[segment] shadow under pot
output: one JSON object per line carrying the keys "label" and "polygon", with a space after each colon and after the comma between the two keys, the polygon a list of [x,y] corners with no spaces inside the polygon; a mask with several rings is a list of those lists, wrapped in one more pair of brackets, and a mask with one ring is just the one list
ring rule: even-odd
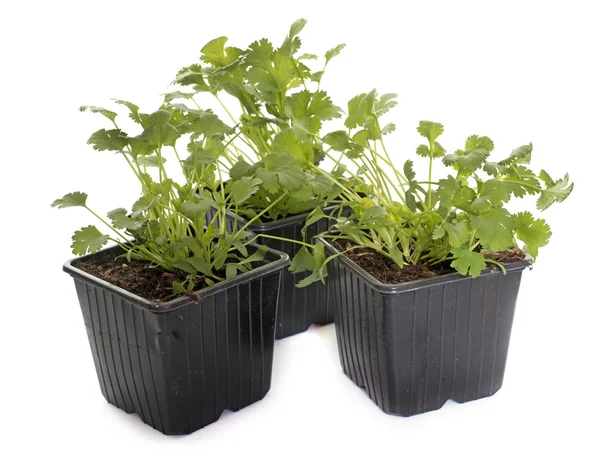
{"label": "shadow under pot", "polygon": [[145,423],[165,434],[188,434],[218,420],[225,409],[236,411],[262,399],[270,389],[272,368],[276,312],[282,271],[289,263],[288,255],[272,250],[268,251],[263,264],[250,271],[195,293],[197,298],[180,297],[165,303],[157,303],[137,296],[77,268],[77,263],[95,256],[114,253],[118,246],[94,254],[68,261],[63,268],[74,280],[102,394],[108,402],[129,413],[137,413]]}
{"label": "shadow under pot", "polygon": [[[316,282],[303,288],[297,288],[296,284],[309,275],[309,272],[291,273],[287,271],[283,271],[281,296],[277,318],[276,339],[280,339],[304,332],[313,324],[326,325],[334,322],[334,306],[328,292],[328,286],[320,282]],[[305,213],[290,216],[280,220],[251,225],[248,230],[254,234],[264,234],[301,241],[303,240],[302,231],[309,213]],[[284,252],[293,258],[301,247],[299,244],[266,238],[258,237],[256,243]],[[324,218],[308,226],[306,234],[306,243],[312,243],[314,236],[327,230],[336,221]],[[227,212],[227,230],[231,233],[236,225],[238,229],[246,224],[247,220],[240,216],[237,216],[231,212]],[[337,215],[340,206],[336,205],[322,209],[326,215]],[[207,221],[212,220],[215,210],[213,209],[207,213]],[[342,209],[341,216],[347,216],[350,211],[347,207]]]}
{"label": "shadow under pot", "polygon": [[[343,372],[358,386],[365,389],[369,397],[387,414],[410,416],[441,408],[448,399],[461,403],[494,395],[502,386],[516,301],[523,270],[530,265],[525,262],[505,264],[506,276],[499,270],[487,269],[477,278],[465,277],[456,273],[400,284],[388,285],[380,282],[344,255],[339,255],[329,263],[328,285],[336,306],[336,335]],[[323,239],[318,239],[330,255],[339,251]]]}

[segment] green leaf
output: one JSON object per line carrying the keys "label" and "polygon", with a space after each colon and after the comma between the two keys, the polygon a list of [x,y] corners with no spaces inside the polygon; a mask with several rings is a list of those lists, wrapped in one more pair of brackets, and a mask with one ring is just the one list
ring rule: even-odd
{"label": "green leaf", "polygon": [[403,168],[404,174],[406,178],[410,181],[414,180],[416,176],[416,174],[413,168],[413,164],[414,164],[412,160],[407,160],[404,165]]}
{"label": "green leaf", "polygon": [[163,157],[160,157],[160,158],[156,155],[140,155],[138,156],[137,157],[137,161],[139,165],[142,165],[148,167],[158,167],[160,162],[160,164],[164,164],[167,160]]}
{"label": "green leaf", "polygon": [[398,97],[398,95],[394,93],[389,93],[381,95],[381,96],[374,106],[374,114],[379,117],[390,111],[394,107],[397,105],[397,101],[394,99]]}
{"label": "green leaf", "polygon": [[172,92],[164,94],[164,101],[165,103],[169,103],[175,99],[188,99],[192,98],[196,94],[194,93],[189,93],[178,91],[174,91],[176,92]]}
{"label": "green leaf", "polygon": [[74,254],[82,256],[88,253],[94,253],[98,251],[109,241],[109,235],[103,235],[95,226],[91,225],[90,226],[84,227],[74,233],[72,237],[73,242],[71,246]]}
{"label": "green leaf", "polygon": [[253,262],[259,262],[263,260],[265,256],[269,249],[266,245],[261,245],[253,254],[242,260],[238,263],[241,265],[249,264]]}
{"label": "green leaf", "polygon": [[326,217],[325,213],[323,212],[321,208],[316,208],[311,212],[307,218],[305,223],[302,229],[302,233],[305,234],[307,228],[311,225]]}
{"label": "green leaf", "polygon": [[270,70],[274,50],[272,44],[265,38],[262,39],[251,43],[245,59],[249,66],[255,66]]}
{"label": "green leaf", "polygon": [[263,180],[257,178],[247,177],[242,177],[241,179],[234,182],[230,187],[231,195],[236,205],[240,205],[258,191]]}
{"label": "green leaf", "polygon": [[477,230],[477,235],[483,247],[492,251],[504,251],[513,245],[513,236],[514,222],[509,212],[505,208],[496,207],[485,213],[478,215],[474,215],[470,217],[472,227]]}
{"label": "green leaf", "polygon": [[161,145],[174,146],[179,134],[178,130],[172,125],[169,122],[172,116],[171,112],[164,110],[159,110],[149,115],[149,125],[143,132],[142,136],[152,142],[157,147]]}
{"label": "green leaf", "polygon": [[[324,247],[323,243],[318,243],[313,246],[312,251],[312,256],[313,264],[305,262],[304,265],[312,265],[313,273],[307,277],[299,281],[296,286],[300,288],[304,287],[310,284],[319,280],[324,283],[324,279],[327,275],[327,270],[325,266],[326,258]],[[301,266],[298,271],[301,271]]]}
{"label": "green leaf", "polygon": [[97,113],[102,115],[109,119],[113,123],[118,115],[114,112],[100,107],[92,106],[82,106],[78,109],[82,112],[89,111],[93,113]]}
{"label": "green leaf", "polygon": [[342,130],[338,130],[329,133],[322,138],[323,142],[331,146],[333,150],[342,152],[348,150],[350,147],[350,138],[347,132]]}
{"label": "green leaf", "polygon": [[234,132],[234,129],[226,124],[214,113],[207,111],[203,111],[197,115],[196,118],[189,126],[190,131],[196,135],[204,135],[205,138],[209,139],[222,134],[230,134]]}
{"label": "green leaf", "polygon": [[433,239],[441,239],[446,233],[448,236],[448,240],[451,247],[458,248],[460,247],[468,241],[471,233],[469,229],[468,223],[464,221],[458,222],[455,220],[451,222],[445,221],[437,227],[432,236]]}
{"label": "green leaf", "polygon": [[123,208],[118,208],[108,212],[107,216],[112,222],[113,227],[117,229],[126,229],[134,231],[139,229],[144,226],[144,221],[137,220],[137,221],[127,216],[127,210]]}
{"label": "green leaf", "polygon": [[157,205],[158,202],[156,198],[150,195],[140,197],[133,205],[132,208],[132,217],[136,217],[153,207]]}
{"label": "green leaf", "polygon": [[239,180],[243,177],[248,175],[252,167],[251,165],[246,162],[242,157],[230,168],[229,174],[232,180]]}
{"label": "green leaf", "polygon": [[87,143],[93,146],[93,150],[102,151],[110,150],[113,151],[122,151],[128,144],[127,135],[119,129],[115,129],[111,130],[101,129],[92,134],[88,140]]}
{"label": "green leaf", "polygon": [[486,262],[484,257],[481,253],[472,251],[468,248],[455,248],[450,251],[453,254],[452,258],[451,267],[455,269],[462,275],[469,275],[476,279],[486,267]]}
{"label": "green leaf", "polygon": [[442,124],[436,122],[426,121],[420,121],[416,131],[423,137],[428,139],[432,143],[444,132],[444,128]]}
{"label": "green leaf", "polygon": [[494,149],[494,143],[489,137],[485,136],[472,135],[467,138],[465,142],[465,150],[483,149],[490,152]]}
{"label": "green leaf", "polygon": [[226,267],[226,279],[231,279],[237,276],[237,272],[238,272],[237,268],[233,265],[231,264],[227,264]]}
{"label": "green leaf", "polygon": [[345,48],[346,44],[340,44],[335,47],[326,51],[325,55],[326,63],[327,65],[331,59],[340,54],[341,51]]}
{"label": "green leaf", "polygon": [[308,250],[304,245],[294,256],[291,261],[290,265],[288,269],[291,273],[298,273],[308,271],[313,271],[315,266],[315,262],[314,258]]}
{"label": "green leaf", "polygon": [[185,201],[180,205],[180,209],[181,213],[193,220],[203,216],[210,210],[214,203],[212,199],[205,197],[195,198],[193,201]]}
{"label": "green leaf", "polygon": [[74,207],[85,207],[88,195],[82,192],[73,192],[65,195],[61,198],[55,200],[51,205],[51,207],[63,208]]}
{"label": "green leaf", "polygon": [[490,152],[484,149],[474,149],[463,152],[459,150],[456,153],[444,155],[443,162],[446,166],[453,166],[459,170],[473,172],[480,168],[488,157]]}
{"label": "green leaf", "polygon": [[535,219],[530,212],[521,212],[513,216],[515,231],[517,238],[525,243],[525,249],[534,259],[537,257],[539,248],[545,246],[548,242],[551,236],[551,230],[547,223],[542,219]]}
{"label": "green leaf", "polygon": [[304,28],[307,23],[307,20],[303,18],[297,20],[291,25],[289,33],[289,36],[293,38],[294,37],[298,35]]}
{"label": "green leaf", "polygon": [[438,158],[444,156],[446,152],[444,148],[436,141],[433,142],[432,152],[428,145],[422,144],[417,147],[416,152],[419,156],[426,157]]}
{"label": "green leaf", "polygon": [[341,110],[339,107],[335,106],[326,92],[321,90],[312,94],[308,110],[309,115],[318,117],[324,120],[329,120],[341,117]]}
{"label": "green leaf", "polygon": [[476,211],[483,212],[492,207],[496,207],[501,206],[510,199],[510,191],[506,183],[495,179],[491,179],[483,182],[479,196],[471,203],[471,208]]}
{"label": "green leaf", "polygon": [[314,60],[318,59],[318,55],[306,53],[302,55],[298,57],[297,56],[297,60]]}
{"label": "green leaf", "polygon": [[201,49],[201,60],[216,67],[226,67],[236,61],[238,57],[244,53],[240,50],[233,47],[224,48],[229,38],[223,36],[212,40]]}
{"label": "green leaf", "polygon": [[191,265],[188,261],[187,259],[185,260],[177,260],[172,263],[172,266],[179,269],[184,271],[189,274],[196,274],[197,272],[196,268]]}
{"label": "green leaf", "polygon": [[459,189],[459,183],[452,176],[448,176],[448,178],[439,180],[438,188],[436,192],[437,198],[440,202],[440,205],[444,207],[451,207],[454,193]]}
{"label": "green leaf", "polygon": [[572,182],[569,186],[569,177],[567,173],[563,178],[553,182],[553,185],[549,186],[545,189],[541,190],[541,194],[536,204],[537,208],[541,211],[545,210],[554,203],[564,201],[572,192],[574,185]]}
{"label": "green leaf", "polygon": [[[350,129],[353,129],[359,126],[363,126],[368,116],[372,111],[372,96],[370,99],[365,92],[352,98],[348,103],[348,115],[345,121],[345,126]],[[369,105],[369,99],[371,102]]]}
{"label": "green leaf", "polygon": [[135,122],[141,125],[142,121],[139,114],[139,107],[136,105],[130,102],[124,100],[114,99],[112,100],[117,104],[123,105],[127,107],[130,111],[129,117]]}
{"label": "green leaf", "polygon": [[194,256],[187,259],[187,262],[198,272],[204,275],[209,276],[213,276],[212,268],[210,264],[208,264],[202,257]]}
{"label": "green leaf", "polygon": [[504,166],[508,166],[512,164],[517,163],[529,164],[531,158],[532,150],[532,143],[521,146],[513,150],[510,156],[507,158],[498,162],[499,165]]}

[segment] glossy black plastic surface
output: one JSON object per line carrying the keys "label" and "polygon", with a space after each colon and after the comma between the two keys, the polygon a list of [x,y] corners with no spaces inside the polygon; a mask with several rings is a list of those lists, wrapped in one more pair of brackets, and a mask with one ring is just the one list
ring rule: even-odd
{"label": "glossy black plastic surface", "polygon": [[166,434],[188,434],[218,420],[224,409],[236,411],[263,398],[270,389],[274,342],[276,312],[282,269],[290,263],[286,254],[270,251],[265,259],[265,264],[235,278],[198,292],[199,301],[186,296],[164,304],[159,304],[143,299],[84,272],[74,266],[78,258],[67,262],[63,269],[73,276],[102,393],[108,402],[129,413],[136,412],[145,423]]}
{"label": "glossy black plastic surface", "polygon": [[[522,272],[529,265],[525,263],[506,264],[507,274],[489,268],[476,279],[453,274],[396,285],[384,285],[341,254],[330,263],[328,281],[336,309],[336,331],[341,363],[344,372],[357,385],[364,388],[371,399],[386,413],[408,416],[438,409],[449,399],[460,403],[494,395],[502,386],[514,313]],[[330,254],[338,251],[326,241],[320,240]]]}

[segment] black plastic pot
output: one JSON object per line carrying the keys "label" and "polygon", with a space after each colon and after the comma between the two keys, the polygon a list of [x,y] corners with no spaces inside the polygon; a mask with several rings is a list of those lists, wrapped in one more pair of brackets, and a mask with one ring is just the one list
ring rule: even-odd
{"label": "black plastic pot", "polygon": [[[310,273],[304,272],[293,274],[285,270],[282,279],[282,291],[277,319],[276,339],[280,339],[306,331],[313,324],[325,325],[334,322],[334,309],[331,300],[328,296],[328,287],[320,282],[315,283],[303,288],[297,288],[296,284]],[[265,223],[251,225],[248,230],[255,234],[264,234],[296,240],[303,240],[301,231],[304,226],[308,213],[304,213],[279,220]],[[266,245],[271,248],[284,252],[292,258],[302,246],[294,243],[258,237],[257,243]],[[324,218],[309,226],[306,233],[306,242],[311,244],[313,236],[327,230],[334,221]],[[236,222],[234,213],[228,212],[226,221],[228,231],[233,231]],[[330,215],[339,210],[339,206],[331,206],[322,210],[325,214]],[[237,225],[238,230],[248,222],[243,218],[238,216]],[[215,209],[207,214],[207,220],[212,219]],[[342,214],[346,215],[350,209],[344,208]]]}
{"label": "black plastic pot", "polygon": [[151,302],[75,268],[78,259],[68,261],[63,267],[74,279],[102,393],[108,402],[129,413],[137,413],[145,423],[166,434],[188,434],[218,420],[224,409],[236,411],[263,398],[270,389],[274,342],[275,320],[282,270],[289,262],[287,255],[269,250],[265,259],[265,264],[234,278],[197,292],[198,300],[186,296],[164,303]]}
{"label": "black plastic pot", "polygon": [[[408,416],[438,409],[449,399],[462,403],[493,395],[502,387],[514,313],[522,272],[529,265],[524,262],[505,265],[507,274],[491,269],[486,270],[477,278],[464,277],[456,273],[397,285],[384,285],[342,254],[330,262],[328,282],[336,308],[336,332],[342,368],[355,384],[366,389],[368,395],[385,413]],[[319,239],[330,254],[338,252],[333,246],[323,239]]]}

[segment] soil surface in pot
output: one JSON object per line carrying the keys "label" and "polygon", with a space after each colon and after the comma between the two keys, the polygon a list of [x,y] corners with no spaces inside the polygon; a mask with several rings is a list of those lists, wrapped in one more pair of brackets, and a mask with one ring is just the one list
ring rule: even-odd
{"label": "soil surface in pot", "polygon": [[[118,257],[123,253],[117,249],[83,260],[74,261],[74,266],[92,275],[130,292],[140,297],[156,302],[167,302],[177,297],[173,292],[173,281],[183,282],[188,274],[182,272],[171,273],[160,267],[152,267],[150,262],[145,261],[133,260],[129,262],[125,259]],[[199,290],[208,286],[203,278],[198,278],[194,290]]]}
{"label": "soil surface in pot", "polygon": [[[354,245],[352,242],[342,241],[344,242],[337,241],[332,244],[340,251],[344,251],[344,255],[370,274],[375,278],[385,284],[398,284],[426,278],[429,278],[455,272],[450,266],[451,261],[446,261],[435,266],[428,266],[421,264],[414,265],[410,263],[401,269],[390,259],[373,250],[366,248],[361,248],[349,251],[345,251]],[[485,257],[502,263],[527,262],[524,253],[519,249],[515,248],[506,251],[493,253],[485,253]]]}

